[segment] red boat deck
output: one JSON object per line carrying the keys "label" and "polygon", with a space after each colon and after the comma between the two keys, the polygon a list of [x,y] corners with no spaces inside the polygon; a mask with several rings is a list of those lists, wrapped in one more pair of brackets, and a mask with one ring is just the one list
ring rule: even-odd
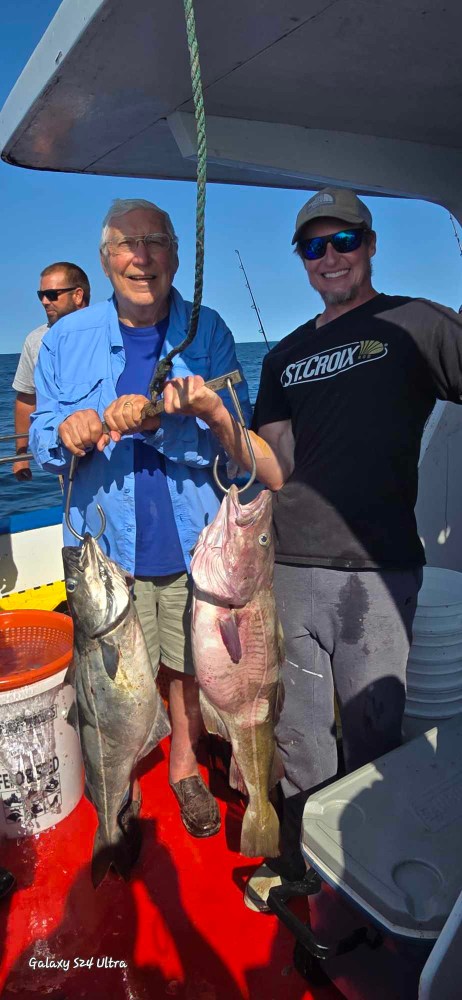
{"label": "red boat deck", "polygon": [[[242,808],[240,798],[229,790],[225,777],[217,769],[212,772],[211,787],[220,800],[223,827],[217,836],[201,841],[190,837],[180,822],[178,808],[167,782],[167,762],[162,748],[158,748],[144,763],[141,777],[143,842],[140,858],[128,884],[111,873],[95,892],[88,873],[96,821],[94,809],[84,798],[69,817],[39,836],[2,843],[1,864],[15,873],[17,890],[0,901],[0,937],[2,952],[0,991],[6,1000],[33,1000],[49,996],[53,1000],[157,1000],[166,996],[184,1000],[341,1000],[333,986],[311,988],[292,966],[293,938],[275,917],[253,913],[242,902],[243,885],[256,863],[238,853]],[[110,961],[124,964],[110,968]]]}

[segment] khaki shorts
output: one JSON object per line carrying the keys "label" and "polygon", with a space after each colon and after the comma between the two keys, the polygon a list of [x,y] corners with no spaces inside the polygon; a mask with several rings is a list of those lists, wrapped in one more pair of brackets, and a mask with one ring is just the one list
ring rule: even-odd
{"label": "khaki shorts", "polygon": [[191,611],[192,581],[186,572],[167,576],[155,577],[140,577],[135,579],[134,592],[135,604],[148,648],[154,673],[156,677],[160,662],[172,669],[190,675],[194,675],[191,645]]}

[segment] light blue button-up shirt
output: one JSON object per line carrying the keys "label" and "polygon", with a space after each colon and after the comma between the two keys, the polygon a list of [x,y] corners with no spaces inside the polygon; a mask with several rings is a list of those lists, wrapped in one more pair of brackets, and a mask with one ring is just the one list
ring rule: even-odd
{"label": "light blue button-up shirt", "polygon": [[[53,325],[44,337],[35,372],[37,408],[31,419],[30,446],[37,461],[44,469],[64,476],[66,494],[71,453],[59,442],[58,427],[67,415],[81,409],[95,409],[102,419],[105,408],[117,397],[116,384],[126,362],[115,301],[111,299],[68,315]],[[191,551],[202,528],[212,521],[223,497],[213,481],[211,467],[217,453],[225,458],[216,438],[204,422],[193,417],[162,414],[159,431],[146,435],[146,441],[164,455],[167,482],[185,563],[189,570]],[[92,450],[79,461],[74,481],[70,514],[73,526],[82,535],[86,530],[95,535],[101,526],[96,504],[103,508],[107,522],[100,544],[106,553],[132,574],[135,562],[135,479],[133,467],[133,437],[127,434],[118,443],[110,442],[103,452]],[[199,374],[208,380],[239,368],[232,334],[216,311],[202,306],[196,335],[191,345],[174,359],[171,378]],[[183,340],[187,331],[192,306],[172,287],[168,329],[161,354],[161,358]],[[236,388],[246,420],[250,421],[251,409],[245,379]],[[63,522],[64,544],[78,544]],[[225,389],[221,394],[226,406],[233,412],[229,395]]]}

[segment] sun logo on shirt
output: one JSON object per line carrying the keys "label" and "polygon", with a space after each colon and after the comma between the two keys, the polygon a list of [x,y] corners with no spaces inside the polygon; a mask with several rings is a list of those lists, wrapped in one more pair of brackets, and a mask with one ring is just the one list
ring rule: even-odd
{"label": "sun logo on shirt", "polygon": [[364,359],[364,358],[383,353],[384,349],[384,344],[376,340],[367,340],[363,341],[359,342],[360,351],[359,349],[358,359]]}

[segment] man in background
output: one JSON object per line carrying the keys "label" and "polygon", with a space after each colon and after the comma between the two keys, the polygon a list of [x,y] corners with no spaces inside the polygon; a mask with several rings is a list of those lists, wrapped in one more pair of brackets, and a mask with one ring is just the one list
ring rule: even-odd
{"label": "man in background", "polygon": [[[15,433],[25,436],[16,439],[16,452],[18,456],[26,454],[28,449],[28,438],[31,413],[35,410],[36,402],[34,371],[43,336],[47,330],[60,318],[89,305],[90,299],[90,285],[86,273],[77,265],[67,262],[57,262],[46,267],[40,274],[40,287],[37,294],[47,314],[47,323],[41,325],[30,332],[24,343],[12,387],[16,390],[15,411]],[[32,476],[28,460],[20,459],[13,464],[13,473],[18,481],[30,480]]]}

